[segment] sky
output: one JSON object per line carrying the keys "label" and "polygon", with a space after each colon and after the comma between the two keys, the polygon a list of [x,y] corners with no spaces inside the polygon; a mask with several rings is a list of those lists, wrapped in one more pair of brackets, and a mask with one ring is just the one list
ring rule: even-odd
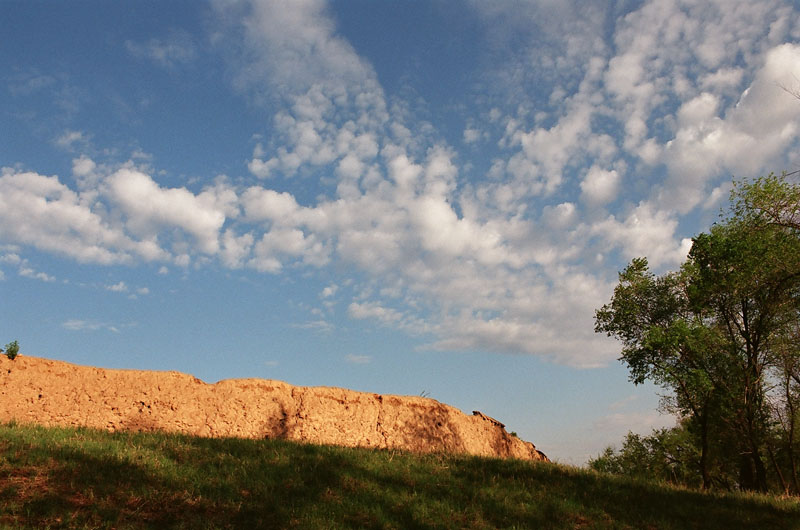
{"label": "sky", "polygon": [[656,273],[676,269],[685,258],[693,236],[708,229],[726,205],[732,180],[800,169],[800,102],[789,93],[800,89],[800,6],[789,0],[454,1],[404,2],[361,0],[78,1],[2,0],[0,8],[0,343],[19,340],[21,353],[100,367],[183,371],[208,382],[253,376],[308,386],[336,386],[377,393],[427,396],[464,410],[488,413],[558,462],[581,465],[630,431],[646,434],[676,420],[659,412],[659,388],[630,384],[617,341],[594,332],[594,311],[609,301],[620,270],[635,257],[645,256]]}

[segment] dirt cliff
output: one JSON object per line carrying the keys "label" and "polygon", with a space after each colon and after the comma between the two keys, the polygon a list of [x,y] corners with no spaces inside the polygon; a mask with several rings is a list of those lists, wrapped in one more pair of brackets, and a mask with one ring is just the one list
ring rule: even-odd
{"label": "dirt cliff", "polygon": [[431,452],[448,452],[536,460],[548,460],[534,445],[509,434],[501,423],[476,411],[471,417],[452,407],[428,398],[374,394],[329,387],[296,387],[280,381],[257,379],[224,380],[212,385],[183,373],[104,369],[21,355],[12,361],[0,355],[0,422],[13,420],[48,425],[85,426],[109,430],[160,430],[214,437],[277,438],[323,444]]}

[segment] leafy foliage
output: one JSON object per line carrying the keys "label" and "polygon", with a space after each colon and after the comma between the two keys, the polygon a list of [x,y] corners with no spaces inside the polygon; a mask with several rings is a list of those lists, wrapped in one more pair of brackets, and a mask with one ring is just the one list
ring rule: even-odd
{"label": "leafy foliage", "polygon": [[[621,360],[629,367],[631,380],[637,385],[649,379],[666,390],[670,408],[684,419],[680,428],[691,436],[698,452],[696,471],[704,488],[735,483],[738,488],[764,490],[777,485],[784,491],[799,494],[797,461],[800,456],[796,433],[800,406],[800,333],[800,186],[790,183],[785,176],[769,176],[749,183],[735,183],[728,217],[694,239],[691,251],[679,271],[656,276],[649,270],[646,258],[637,258],[622,272],[611,301],[596,312],[595,330],[619,339],[623,345]],[[618,465],[629,471],[637,468],[630,461],[640,457],[647,468],[657,445],[665,450],[667,441],[657,432],[643,441],[655,443],[645,452],[635,449],[641,440],[629,437],[620,454],[604,453],[601,465]]]}
{"label": "leafy foliage", "polygon": [[685,425],[672,429],[654,430],[650,436],[643,436],[630,432],[625,438],[621,449],[617,451],[610,447],[606,448],[602,454],[588,462],[589,467],[596,471],[628,476],[633,478],[654,479],[669,483],[699,487],[700,483],[695,468],[699,456],[691,435]]}
{"label": "leafy foliage", "polygon": [[[16,358],[19,352],[19,346],[17,340],[5,345],[5,353],[8,359],[13,360]],[[4,350],[0,350],[1,354]]]}

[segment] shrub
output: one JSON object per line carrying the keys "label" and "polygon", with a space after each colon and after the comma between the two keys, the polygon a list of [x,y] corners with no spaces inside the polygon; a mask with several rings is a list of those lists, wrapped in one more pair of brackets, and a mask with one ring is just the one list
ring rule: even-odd
{"label": "shrub", "polygon": [[19,352],[19,346],[16,340],[5,346],[5,353],[9,360],[14,360]]}

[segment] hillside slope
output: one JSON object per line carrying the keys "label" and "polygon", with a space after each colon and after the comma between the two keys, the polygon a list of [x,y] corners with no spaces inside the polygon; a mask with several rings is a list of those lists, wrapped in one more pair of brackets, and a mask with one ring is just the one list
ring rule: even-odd
{"label": "hillside slope", "polygon": [[21,355],[12,361],[0,355],[0,422],[15,421],[53,426],[82,426],[109,430],[164,431],[211,437],[271,438],[354,447],[409,450],[419,452],[444,452],[534,460],[548,459],[530,443],[509,434],[501,423],[478,412],[469,416],[452,407],[428,398],[373,394],[328,387],[296,387],[280,381],[257,379],[225,380],[212,385],[183,373],[104,369]]}
{"label": "hillside slope", "polygon": [[51,528],[180,528],[417,529],[475,529],[514,528],[559,530],[590,529],[709,530],[753,529],[796,530],[800,524],[800,503],[795,499],[740,494],[706,493],[542,462],[442,454],[420,454],[304,444],[279,440],[219,439],[160,433],[103,432],[99,430],[45,427],[0,423],[0,528],[30,529]]}

